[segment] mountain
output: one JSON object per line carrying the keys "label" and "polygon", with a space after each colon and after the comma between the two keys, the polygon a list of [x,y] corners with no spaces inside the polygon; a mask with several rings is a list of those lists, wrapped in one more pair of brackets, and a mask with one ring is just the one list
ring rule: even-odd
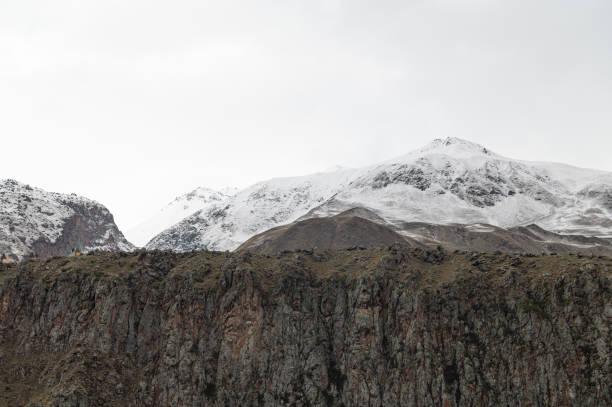
{"label": "mountain", "polygon": [[292,222],[316,206],[322,204],[339,190],[347,186],[355,178],[355,170],[344,169],[336,171],[319,173],[311,175],[298,177],[278,178],[256,184],[241,191],[226,200],[205,209],[200,210],[159,234],[146,245],[146,249],[165,249],[183,251],[203,249],[214,250],[225,250],[234,249],[253,235],[276,226]]}
{"label": "mountain", "polygon": [[312,218],[274,228],[250,238],[237,249],[260,253],[274,254],[285,250],[308,249],[316,248],[323,249],[345,249],[353,247],[373,248],[399,244],[406,247],[422,247],[425,246],[412,239],[401,235],[390,228],[367,218],[377,216],[364,209],[348,211],[331,217]]}
{"label": "mountain", "polygon": [[69,255],[74,247],[84,251],[96,250],[123,251],[133,250],[134,246],[126,240],[115,224],[111,213],[105,207],[94,201],[73,194],[69,195],[49,192],[23,184],[13,180],[1,180],[0,185],[0,253],[7,253],[16,261],[32,254],[42,257]]}
{"label": "mountain", "polygon": [[458,223],[463,224],[484,223],[506,228],[534,223],[550,231],[603,237],[612,235],[612,173],[571,167],[563,164],[526,162],[505,158],[477,144],[454,138],[436,140],[424,148],[371,168],[327,201],[310,212],[308,216],[328,216],[356,206],[365,207],[377,213],[391,223],[411,221],[442,224]]}
{"label": "mountain", "polygon": [[221,203],[197,212],[159,234],[147,244],[147,248],[175,249],[180,251],[196,249],[233,250],[252,236],[274,227],[309,218],[333,216],[355,207],[361,207],[373,212],[387,224],[398,227],[407,222],[423,222],[433,224],[486,224],[506,228],[534,224],[558,234],[578,234],[587,236],[612,237],[612,173],[578,168],[562,164],[521,161],[504,157],[478,144],[456,138],[436,139],[426,146],[403,156],[372,166],[356,169],[345,169],[301,177],[279,178],[259,183],[240,192]]}
{"label": "mountain", "polygon": [[248,253],[174,252],[97,253],[92,255],[25,262],[18,265],[0,265],[0,406],[158,406],[425,406],[510,406],[610,406],[612,401],[610,366],[610,282],[612,278],[612,259],[564,255],[527,257],[516,254],[479,254],[394,248],[345,251],[290,252],[275,256]]}
{"label": "mountain", "polygon": [[127,237],[135,244],[141,247],[145,245],[154,237],[161,232],[177,223],[188,216],[198,211],[206,209],[227,199],[238,191],[233,188],[227,188],[220,190],[215,190],[203,187],[200,187],[188,193],[178,197],[148,219],[126,232]]}

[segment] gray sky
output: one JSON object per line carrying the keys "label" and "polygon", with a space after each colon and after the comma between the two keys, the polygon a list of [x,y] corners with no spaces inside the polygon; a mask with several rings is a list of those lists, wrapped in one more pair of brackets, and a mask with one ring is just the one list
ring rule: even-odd
{"label": "gray sky", "polygon": [[197,187],[244,186],[273,176],[306,174],[336,165],[361,166],[408,152],[438,137],[456,136],[478,142],[503,155],[530,160],[556,161],[612,171],[612,0],[540,0],[268,1],[165,1],[145,0],[65,1],[0,1],[0,178],[12,178],[53,191],[77,193],[103,202],[114,214],[120,229],[129,229],[178,195]]}

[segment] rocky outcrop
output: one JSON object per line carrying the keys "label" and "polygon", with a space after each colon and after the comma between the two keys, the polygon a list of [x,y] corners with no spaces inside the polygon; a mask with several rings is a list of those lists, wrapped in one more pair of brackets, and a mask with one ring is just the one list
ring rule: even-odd
{"label": "rocky outcrop", "polygon": [[288,252],[278,256],[202,252],[179,254],[161,252],[101,253],[73,258],[53,258],[0,268],[0,405],[57,406],[203,406],[207,405],[418,406],[607,406],[612,404],[610,371],[611,259],[566,255],[532,257],[507,254],[454,253],[390,247],[374,250]]}

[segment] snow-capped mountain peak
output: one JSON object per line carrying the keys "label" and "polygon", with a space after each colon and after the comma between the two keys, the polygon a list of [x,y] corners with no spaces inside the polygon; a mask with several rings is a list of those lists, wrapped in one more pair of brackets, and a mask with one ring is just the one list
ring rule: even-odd
{"label": "snow-capped mountain peak", "polygon": [[489,151],[483,146],[477,143],[455,137],[449,137],[442,139],[436,139],[417,151],[433,153],[443,153],[451,155],[455,155],[463,153],[478,154],[489,154]]}
{"label": "snow-capped mountain peak", "polygon": [[403,223],[414,221],[442,224],[471,224],[478,223],[506,227],[535,224],[556,232],[603,236],[612,236],[612,173],[583,169],[560,164],[527,162],[504,157],[476,143],[456,138],[436,139],[422,148],[377,165],[357,169],[333,171],[300,177],[278,178],[256,184],[219,203],[186,218],[154,238],[146,247],[185,250],[204,248],[219,250],[233,249],[252,236],[273,227],[310,217],[332,216],[355,207],[366,208],[400,230]]}
{"label": "snow-capped mountain peak", "polygon": [[477,157],[483,157],[487,158],[496,157],[501,157],[481,145],[470,141],[454,137],[449,137],[444,139],[435,139],[431,142],[423,147],[412,151],[405,155],[389,161],[399,162],[422,157],[439,155],[451,157],[455,159],[463,159]]}

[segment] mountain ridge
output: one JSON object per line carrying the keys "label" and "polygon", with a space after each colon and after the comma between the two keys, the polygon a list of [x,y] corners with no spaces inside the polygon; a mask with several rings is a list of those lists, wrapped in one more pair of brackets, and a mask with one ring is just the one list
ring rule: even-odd
{"label": "mountain ridge", "polygon": [[0,181],[0,253],[9,254],[15,261],[31,255],[43,257],[70,254],[73,247],[84,251],[97,250],[129,251],[135,248],[123,235],[114,222],[114,218],[108,209],[96,201],[73,194],[63,194],[47,191],[9,179]]}
{"label": "mountain ridge", "polygon": [[612,172],[584,169],[556,163],[531,162],[507,158],[476,143],[456,138],[435,139],[424,147],[376,165],[296,177],[275,178],[252,185],[224,201],[191,215],[154,237],[145,247],[152,249],[192,250],[196,249],[233,250],[251,237],[268,229],[309,217],[329,217],[355,207],[364,207],[391,224],[397,225],[403,222],[422,222],[440,224],[464,224],[483,223],[506,228],[536,224],[555,233],[605,237],[612,236]]}

